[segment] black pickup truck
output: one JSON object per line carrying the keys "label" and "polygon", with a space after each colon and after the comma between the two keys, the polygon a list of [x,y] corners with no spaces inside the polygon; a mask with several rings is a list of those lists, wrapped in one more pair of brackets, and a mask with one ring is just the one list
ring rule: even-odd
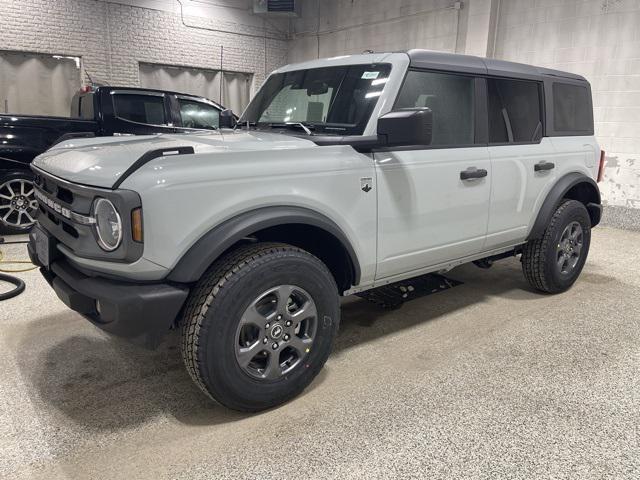
{"label": "black pickup truck", "polygon": [[[0,114],[0,229],[6,233],[19,233],[27,231],[34,222],[34,216],[37,206],[32,185],[31,162],[35,157],[55,144],[68,139],[84,137],[190,132],[195,130],[216,129],[220,126],[220,114],[224,110],[222,106],[206,98],[174,92],[126,87],[84,87],[73,97],[70,117],[56,117]],[[233,113],[226,111],[222,116],[224,121]]]}

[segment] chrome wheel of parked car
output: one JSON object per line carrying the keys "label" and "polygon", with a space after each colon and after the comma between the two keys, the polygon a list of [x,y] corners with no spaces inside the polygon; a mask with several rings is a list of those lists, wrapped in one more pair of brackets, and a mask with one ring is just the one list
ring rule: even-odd
{"label": "chrome wheel of parked car", "polygon": [[313,343],[317,324],[317,309],[312,297],[302,288],[290,285],[281,285],[265,292],[257,297],[243,314],[237,329],[236,358],[241,368],[252,377],[262,379],[273,380],[289,373],[300,365],[309,352]]}
{"label": "chrome wheel of parked car", "polygon": [[35,216],[38,206],[34,193],[34,187],[31,179],[26,177],[26,175],[14,175],[0,179],[0,221],[2,225],[17,230],[25,230],[31,227],[35,221]]}

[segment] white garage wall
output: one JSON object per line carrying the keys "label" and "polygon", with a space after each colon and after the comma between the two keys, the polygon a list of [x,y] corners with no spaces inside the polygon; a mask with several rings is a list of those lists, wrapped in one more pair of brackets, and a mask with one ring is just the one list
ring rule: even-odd
{"label": "white garage wall", "polygon": [[449,0],[398,0],[391,2],[384,0],[306,0],[303,4],[302,17],[294,22],[294,39],[288,59],[293,62],[314,58],[361,52],[365,50],[383,51],[422,48],[452,52],[459,51],[458,26],[461,11],[451,7],[455,3]]}
{"label": "white garage wall", "polygon": [[490,56],[571,71],[585,75],[593,85],[597,136],[607,154],[606,182],[602,186],[604,199],[622,223],[632,216],[640,227],[640,37],[640,0],[424,0],[302,0],[302,17],[294,20],[265,20],[250,13],[251,0],[183,0],[185,18],[181,18],[178,0],[122,0],[110,2],[95,0],[0,0],[0,49],[78,56],[82,57],[82,65],[94,78],[113,84],[139,86],[139,62],[219,70],[222,55],[223,69],[253,74],[252,94],[262,82],[266,73],[286,62],[358,52],[368,49],[380,51],[419,48]]}
{"label": "white garage wall", "polygon": [[222,60],[223,69],[253,74],[252,91],[263,82],[265,74],[286,62],[288,20],[271,19],[267,22],[249,11],[251,0],[216,0],[215,2],[184,0],[184,24],[180,15],[180,3],[176,0],[126,0],[110,2],[93,0],[0,0],[0,50],[48,53],[82,57],[82,66],[97,80],[114,85],[139,86],[139,62],[192,66],[198,68],[219,69]]}
{"label": "white garage wall", "polygon": [[294,21],[294,34],[289,58],[293,62],[325,56],[352,53],[368,49],[380,51],[421,48],[485,56],[538,65],[583,74],[590,82],[594,92],[596,135],[607,155],[605,181],[601,186],[604,201],[608,206],[605,220],[640,228],[640,0],[466,0],[462,2],[462,10],[455,10],[455,1],[426,0],[422,1],[402,0],[308,0],[304,3],[303,18]]}
{"label": "white garage wall", "polygon": [[619,215],[621,222],[628,221],[627,215],[632,215],[638,222],[640,203],[640,0],[599,0],[559,2],[555,0],[503,0],[498,23],[495,56],[509,60],[535,64],[582,74],[590,81],[594,94],[596,135],[607,156],[605,180],[601,187],[605,202],[609,205],[628,208],[607,210],[612,215]]}

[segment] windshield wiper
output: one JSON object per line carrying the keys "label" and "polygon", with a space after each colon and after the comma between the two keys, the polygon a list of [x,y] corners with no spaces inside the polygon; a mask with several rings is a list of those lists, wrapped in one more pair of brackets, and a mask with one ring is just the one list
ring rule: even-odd
{"label": "windshield wiper", "polygon": [[303,129],[307,135],[312,135],[312,129],[315,129],[315,126],[311,125],[306,125],[301,122],[284,122],[282,123],[269,123],[268,125],[273,128],[280,128],[297,127]]}

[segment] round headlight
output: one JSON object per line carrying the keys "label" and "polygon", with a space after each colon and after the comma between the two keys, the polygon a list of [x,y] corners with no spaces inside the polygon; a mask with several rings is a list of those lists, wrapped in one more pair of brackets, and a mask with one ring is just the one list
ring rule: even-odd
{"label": "round headlight", "polygon": [[100,247],[107,251],[113,251],[120,245],[122,238],[122,224],[120,216],[114,206],[109,200],[102,198],[98,198],[94,204],[94,217],[96,221],[96,231]]}

